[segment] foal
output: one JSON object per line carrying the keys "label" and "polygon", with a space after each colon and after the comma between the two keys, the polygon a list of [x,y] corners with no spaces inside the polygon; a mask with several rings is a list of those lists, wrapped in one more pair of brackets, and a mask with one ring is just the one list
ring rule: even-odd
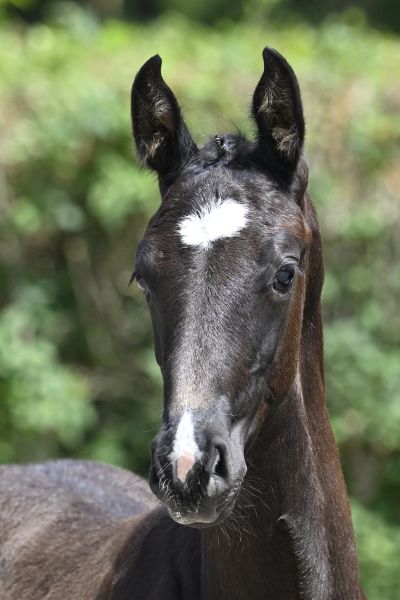
{"label": "foal", "polygon": [[264,71],[253,95],[253,115],[258,133],[254,142],[237,135],[217,135],[199,150],[187,130],[174,95],[161,77],[161,59],[155,55],[140,69],[132,89],[133,128],[138,154],[144,164],[157,172],[162,201],[137,249],[135,277],[147,300],[153,324],[156,356],[164,379],[164,420],[151,448],[150,485],[158,502],[138,477],[112,467],[77,460],[1,469],[1,508],[0,597],[4,600],[225,600],[355,600],[363,598],[358,582],[356,552],[345,486],[325,404],[320,306],[323,269],[318,223],[307,190],[307,166],[303,157],[304,121],[298,82],[290,66],[275,50],[264,49]]}

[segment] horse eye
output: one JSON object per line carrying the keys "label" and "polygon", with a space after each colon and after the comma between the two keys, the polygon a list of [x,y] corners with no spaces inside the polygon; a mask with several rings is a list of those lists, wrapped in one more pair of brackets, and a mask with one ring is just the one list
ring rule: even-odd
{"label": "horse eye", "polygon": [[276,274],[273,286],[275,290],[283,292],[287,291],[287,290],[293,282],[295,270],[295,265],[288,264],[281,267]]}
{"label": "horse eye", "polygon": [[149,289],[146,283],[142,277],[138,277],[137,275],[136,280],[137,284],[140,290],[145,293],[148,294],[149,294]]}

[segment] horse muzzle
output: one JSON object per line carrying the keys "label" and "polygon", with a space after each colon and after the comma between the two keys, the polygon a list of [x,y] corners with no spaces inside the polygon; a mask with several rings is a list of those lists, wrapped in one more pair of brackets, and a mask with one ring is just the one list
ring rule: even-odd
{"label": "horse muzzle", "polygon": [[163,425],[153,442],[152,449],[152,459],[149,480],[150,486],[155,495],[165,504],[171,517],[180,524],[196,527],[213,525],[227,517],[231,513],[246,470],[243,448],[241,441],[224,418],[210,420],[209,415],[186,410],[171,421]]}

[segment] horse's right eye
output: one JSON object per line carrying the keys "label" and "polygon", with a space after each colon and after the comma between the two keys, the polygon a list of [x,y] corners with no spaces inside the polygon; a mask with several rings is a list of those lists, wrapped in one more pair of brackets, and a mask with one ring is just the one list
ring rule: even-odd
{"label": "horse's right eye", "polygon": [[140,290],[146,294],[149,294],[149,289],[145,281],[142,277],[138,276],[136,276],[136,281],[138,286]]}

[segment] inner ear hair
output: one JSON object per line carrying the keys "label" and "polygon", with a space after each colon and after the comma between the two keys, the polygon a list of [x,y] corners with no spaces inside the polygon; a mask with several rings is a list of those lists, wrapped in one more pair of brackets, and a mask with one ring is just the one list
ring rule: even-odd
{"label": "inner ear hair", "polygon": [[178,103],[173,93],[164,80],[161,74],[161,58],[157,55],[149,59],[142,67],[137,74],[132,87],[131,104],[133,132],[139,158],[145,165],[155,170],[163,176],[176,172],[184,161],[188,159],[197,149],[183,121]]}
{"label": "inner ear hair", "polygon": [[304,209],[305,197],[308,185],[308,178],[309,172],[308,163],[302,155],[298,162],[292,184],[292,189],[295,201],[299,205],[302,210]]}
{"label": "inner ear hair", "polygon": [[264,71],[254,93],[253,100],[253,115],[258,127],[258,136],[259,154],[294,175],[303,146],[305,127],[299,85],[292,69],[285,59],[275,50],[266,47],[263,52],[264,66]]}

